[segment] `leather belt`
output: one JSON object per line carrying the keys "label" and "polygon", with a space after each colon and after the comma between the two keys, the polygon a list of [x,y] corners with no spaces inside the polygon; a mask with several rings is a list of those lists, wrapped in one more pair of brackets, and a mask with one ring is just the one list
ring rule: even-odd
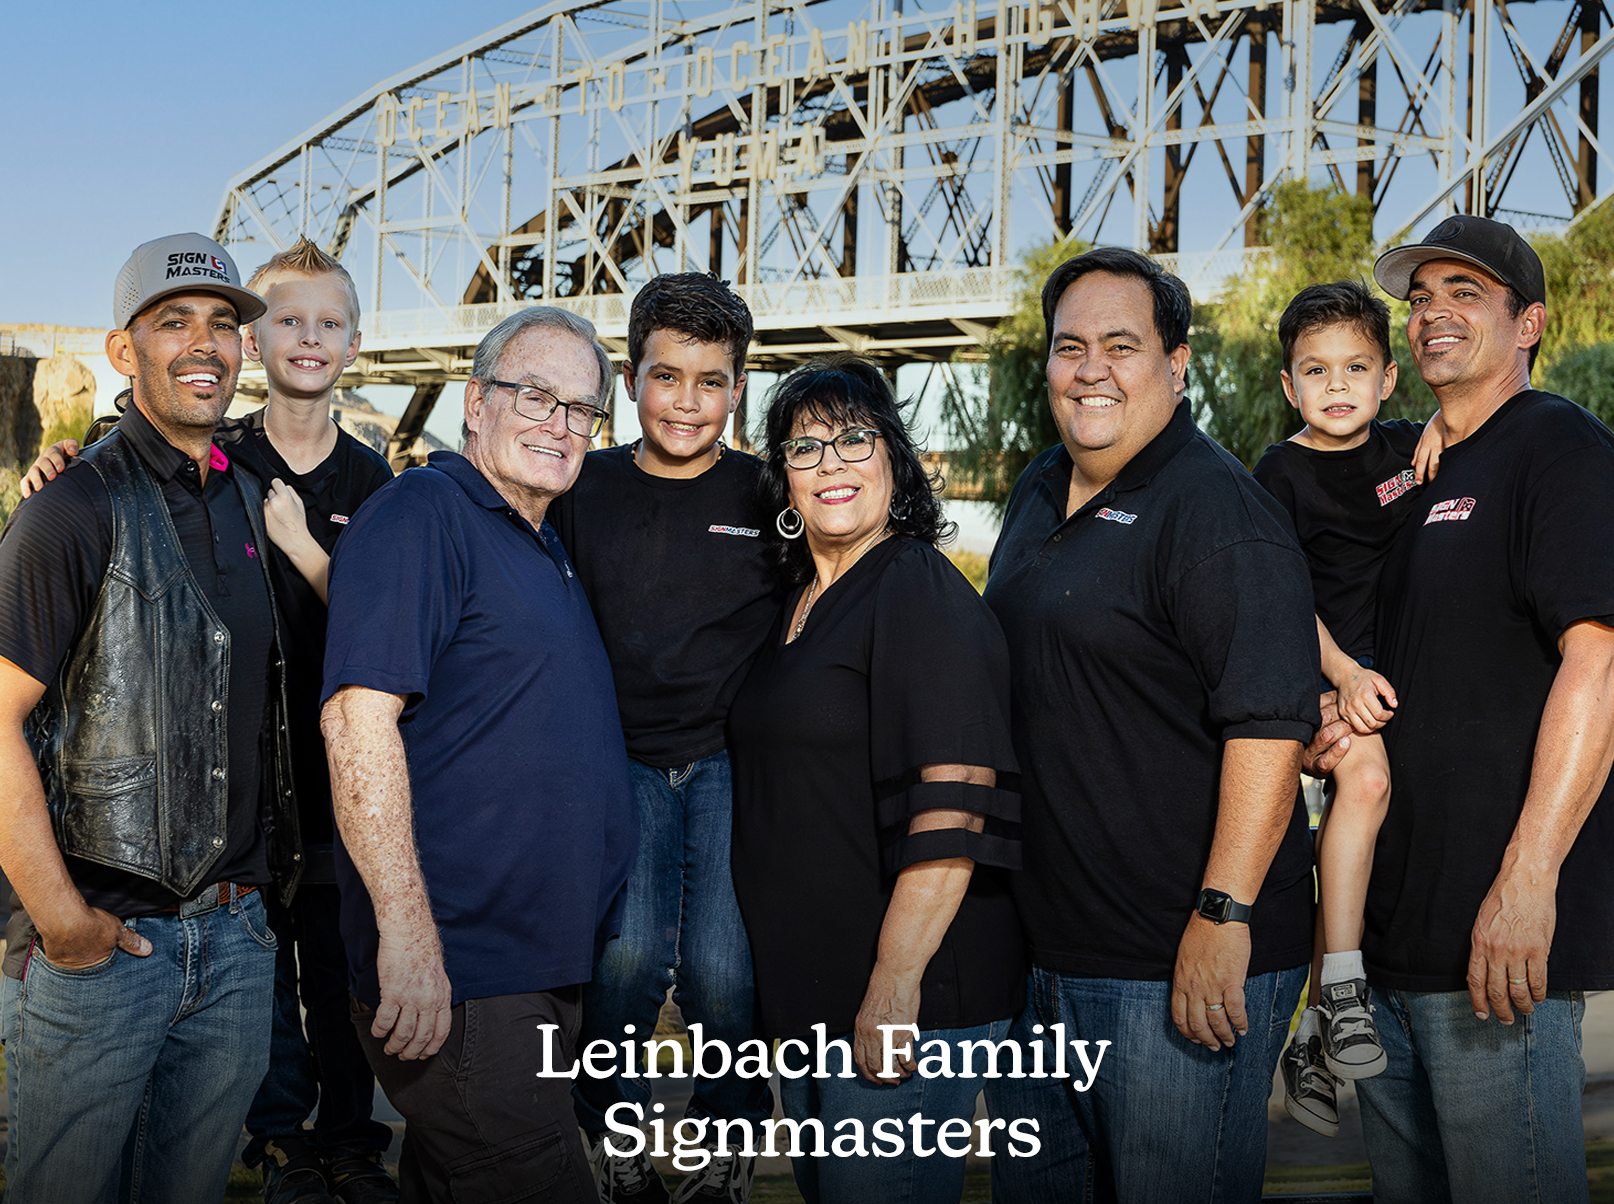
{"label": "leather belt", "polygon": [[232,889],[237,900],[255,892],[258,887],[236,885],[226,881],[204,889],[195,898],[163,908],[161,914],[177,914],[183,920],[201,916],[230,905],[232,901]]}

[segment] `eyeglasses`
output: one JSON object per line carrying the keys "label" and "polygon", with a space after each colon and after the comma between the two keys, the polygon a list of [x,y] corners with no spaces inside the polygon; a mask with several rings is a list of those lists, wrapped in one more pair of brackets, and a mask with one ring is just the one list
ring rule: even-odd
{"label": "eyeglasses", "polygon": [[530,384],[493,380],[485,382],[489,387],[510,389],[514,396],[513,407],[516,413],[535,422],[546,422],[554,413],[557,406],[564,408],[566,424],[570,432],[590,438],[598,436],[609,413],[588,403],[563,401],[546,389]]}
{"label": "eyeglasses", "polygon": [[839,459],[844,463],[854,463],[866,460],[872,456],[880,433],[876,430],[864,428],[850,428],[829,441],[805,436],[785,441],[780,447],[786,464],[793,469],[809,469],[817,467],[821,463],[826,447],[833,447]]}

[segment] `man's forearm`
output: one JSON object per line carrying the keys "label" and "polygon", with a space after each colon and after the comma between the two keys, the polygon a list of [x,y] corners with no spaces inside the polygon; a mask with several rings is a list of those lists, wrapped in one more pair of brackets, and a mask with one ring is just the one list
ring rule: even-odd
{"label": "man's forearm", "polygon": [[1573,625],[1564,635],[1563,660],[1550,691],[1539,726],[1530,782],[1525,803],[1504,857],[1504,871],[1514,867],[1555,876],[1607,781],[1614,755],[1614,630],[1592,621]]}
{"label": "man's forearm", "polygon": [[326,740],[335,819],[342,840],[371,897],[380,934],[436,932],[414,842],[412,806],[405,749],[398,726],[403,700],[395,696],[357,687],[344,687],[325,704],[320,725]]}
{"label": "man's forearm", "polygon": [[0,864],[47,945],[93,922],[88,904],[70,877],[53,832],[37,765],[23,732],[23,722],[44,692],[44,686],[8,661],[0,660]]}
{"label": "man's forearm", "polygon": [[54,836],[37,767],[21,729],[8,726],[0,738],[0,864],[48,947],[54,938],[88,921],[90,909],[69,875]]}
{"label": "man's forearm", "polygon": [[1202,882],[1204,886],[1223,891],[1242,903],[1254,902],[1290,821],[1299,781],[1301,745],[1296,741],[1269,739],[1233,739],[1224,744],[1218,811],[1213,842]]}

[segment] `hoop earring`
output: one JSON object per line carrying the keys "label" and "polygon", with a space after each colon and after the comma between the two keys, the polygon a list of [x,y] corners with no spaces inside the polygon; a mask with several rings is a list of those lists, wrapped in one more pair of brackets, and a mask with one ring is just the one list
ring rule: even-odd
{"label": "hoop earring", "polygon": [[905,497],[900,508],[894,502],[888,509],[889,520],[893,523],[899,523],[910,519],[912,510],[911,499]]}
{"label": "hoop earring", "polygon": [[804,533],[805,523],[803,516],[792,507],[788,507],[776,517],[776,528],[781,537],[789,541],[798,538]]}

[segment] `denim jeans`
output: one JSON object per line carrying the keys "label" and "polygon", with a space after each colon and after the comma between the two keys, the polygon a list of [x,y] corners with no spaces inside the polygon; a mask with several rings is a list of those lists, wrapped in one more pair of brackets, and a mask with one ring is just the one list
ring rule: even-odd
{"label": "denim jeans", "polygon": [[347,1153],[366,1155],[386,1150],[393,1136],[389,1127],[371,1118],[376,1081],[351,1023],[347,959],[338,927],[340,902],[336,885],[303,883],[289,910],[272,903],[268,915],[279,940],[276,962],[269,1069],[247,1115],[246,1126],[251,1138],[241,1157],[247,1167],[258,1165],[268,1140],[305,1137],[304,1124],[318,1105],[312,1136],[314,1146],[324,1155]]}
{"label": "denim jeans", "polygon": [[1042,1151],[1035,1159],[993,1158],[993,1199],[1001,1204],[1043,1204],[1047,1201],[1120,1200],[1133,1204],[1213,1204],[1260,1201],[1265,1168],[1268,1102],[1274,1070],[1309,969],[1301,966],[1248,979],[1244,985],[1249,1031],[1229,1050],[1214,1051],[1182,1037],[1171,1022],[1169,982],[1063,976],[1034,966],[1028,985],[1026,1006],[1009,1034],[1027,1046],[1042,1043],[1046,1065],[1053,1066],[1051,1024],[1063,1022],[1067,1041],[1095,1042],[1112,1041],[1087,1091],[1073,1089],[1081,1068],[1074,1051],[1067,1048],[1067,1064],[1075,1079],[995,1079],[987,1083],[987,1103],[993,1117],[1038,1119]]}
{"label": "denim jeans", "polygon": [[275,947],[261,890],[205,915],[183,920],[176,915],[142,917],[126,922],[154,946],[145,959],[116,950],[106,962],[81,970],[63,970],[48,962],[36,942],[21,981],[7,977],[0,984],[0,1033],[6,1049],[9,1129],[6,1163],[8,1204],[216,1204],[223,1196],[244,1117],[267,1067]]}
{"label": "denim jeans", "polygon": [[1542,1204],[1585,1203],[1588,1194],[1581,1101],[1585,1077],[1580,1035],[1585,1000],[1579,992],[1552,992],[1528,1017],[1518,1013],[1512,1026],[1476,1019],[1468,992],[1432,993],[1374,991],[1378,1030],[1389,1061],[1380,1075],[1357,1082],[1364,1136],[1372,1168],[1375,1200],[1391,1204],[1448,1201],[1478,1204],[1530,1201]]}
{"label": "denim jeans", "polygon": [[[792,1120],[820,1119],[826,1132],[826,1151],[835,1138],[835,1123],[848,1118],[860,1120],[866,1143],[877,1149],[872,1130],[875,1121],[891,1117],[901,1123],[905,1149],[900,1156],[807,1156],[792,1158],[795,1178],[805,1204],[927,1204],[958,1201],[963,1189],[966,1160],[937,1150],[939,1124],[958,1118],[970,1125],[988,1066],[986,1053],[976,1050],[972,1059],[976,1077],[924,1077],[916,1073],[897,1085],[876,1085],[862,1076],[841,1079],[842,1055],[832,1050],[826,1061],[831,1076],[780,1080],[783,1111]],[[931,1055],[926,1043],[939,1039],[955,1046],[950,1068],[961,1071],[965,1060],[956,1048],[959,1041],[1004,1041],[1011,1024],[1007,1018],[986,1025],[922,1031],[913,1046],[916,1061]],[[967,1137],[958,1136],[956,1128],[947,1141],[954,1150],[982,1144],[979,1130],[971,1129]],[[920,1140],[929,1153],[917,1157],[911,1116],[919,1112],[926,1122]],[[992,1135],[991,1147],[1000,1159],[1009,1142],[1001,1129]],[[803,1149],[812,1149],[810,1140],[803,1139]]]}
{"label": "denim jeans", "polygon": [[[754,987],[749,943],[735,896],[730,865],[732,798],[730,762],[725,750],[677,770],[654,769],[631,759],[629,765],[640,816],[640,845],[629,876],[620,938],[609,944],[584,992],[582,1047],[599,1038],[621,1044],[625,1025],[634,1024],[633,1041],[651,1037],[669,985],[686,1024],[702,1024],[704,1039],[725,1041],[732,1049],[754,1036]],[[767,1082],[730,1075],[715,1079],[697,1079],[685,1115],[710,1119],[748,1119],[756,1126],[773,1114]],[[605,1113],[615,1102],[632,1102],[649,1111],[650,1087],[646,1079],[617,1077],[603,1080],[580,1077],[575,1092],[578,1123],[591,1135],[606,1131]]]}

